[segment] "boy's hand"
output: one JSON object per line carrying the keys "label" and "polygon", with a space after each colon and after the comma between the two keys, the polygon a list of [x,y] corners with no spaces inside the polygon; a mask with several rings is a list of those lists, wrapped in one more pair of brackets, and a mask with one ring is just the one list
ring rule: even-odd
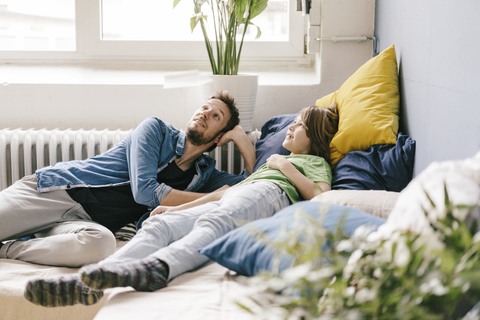
{"label": "boy's hand", "polygon": [[267,158],[266,164],[267,168],[271,168],[280,170],[281,171],[287,166],[291,165],[290,161],[289,161],[284,157],[280,155],[276,154],[274,154]]}

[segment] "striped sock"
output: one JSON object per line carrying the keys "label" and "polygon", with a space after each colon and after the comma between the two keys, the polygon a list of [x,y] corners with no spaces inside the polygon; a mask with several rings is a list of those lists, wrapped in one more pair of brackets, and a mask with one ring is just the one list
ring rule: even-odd
{"label": "striped sock", "polygon": [[76,275],[64,276],[56,278],[36,279],[28,281],[25,289],[24,296],[27,300],[37,305],[48,307],[53,307],[68,306],[77,304],[90,305],[97,303],[103,295],[103,291],[92,290],[80,281],[79,277]]}
{"label": "striped sock", "polygon": [[132,287],[138,291],[143,291],[152,292],[163,288],[167,286],[168,272],[168,266],[161,260],[154,258],[147,258],[140,260],[136,260],[128,262],[114,263],[98,265],[94,264],[85,266],[79,271],[81,279],[88,286],[95,289],[103,289],[117,287]]}

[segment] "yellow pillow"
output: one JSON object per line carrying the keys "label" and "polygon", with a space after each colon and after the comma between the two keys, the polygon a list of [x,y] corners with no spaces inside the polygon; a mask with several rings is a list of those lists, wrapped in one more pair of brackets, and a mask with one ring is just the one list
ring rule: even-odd
{"label": "yellow pillow", "polygon": [[339,111],[339,128],[330,145],[331,149],[331,160],[333,165],[343,158],[345,154],[351,151],[364,150],[374,144],[395,144],[398,131],[399,96],[397,64],[395,48],[393,45],[375,57],[370,59],[354,73],[351,77],[346,80],[338,90],[316,101],[316,106],[326,107],[335,101]]}

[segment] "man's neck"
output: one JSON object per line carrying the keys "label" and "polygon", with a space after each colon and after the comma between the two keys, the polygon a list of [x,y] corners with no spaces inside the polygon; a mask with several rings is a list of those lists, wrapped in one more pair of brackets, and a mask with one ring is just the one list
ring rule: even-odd
{"label": "man's neck", "polygon": [[175,160],[175,161],[177,165],[181,170],[185,171],[189,169],[193,166],[195,162],[205,151],[209,149],[210,145],[206,145],[196,146],[191,143],[187,138],[185,141],[184,152],[184,154],[179,158]]}

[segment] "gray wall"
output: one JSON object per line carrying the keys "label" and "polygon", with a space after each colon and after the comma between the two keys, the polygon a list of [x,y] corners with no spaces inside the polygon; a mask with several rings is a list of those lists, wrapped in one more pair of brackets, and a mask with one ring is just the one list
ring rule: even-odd
{"label": "gray wall", "polygon": [[396,47],[399,69],[401,100],[401,131],[409,134],[417,143],[415,169],[416,175],[432,162],[470,157],[480,150],[480,0],[475,0],[377,0],[375,34],[378,39],[379,51],[383,50],[392,44]]}

